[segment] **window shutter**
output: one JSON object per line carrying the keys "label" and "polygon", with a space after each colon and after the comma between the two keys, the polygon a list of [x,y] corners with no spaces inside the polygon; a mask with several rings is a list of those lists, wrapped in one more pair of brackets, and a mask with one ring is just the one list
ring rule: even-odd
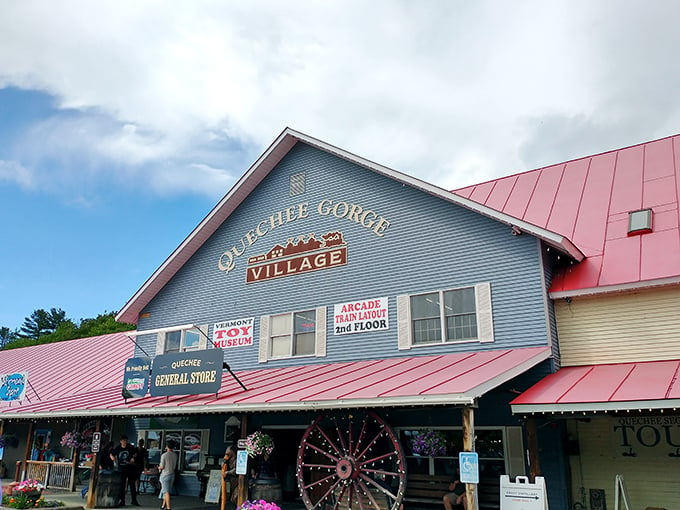
{"label": "window shutter", "polygon": [[505,449],[507,461],[507,473],[512,477],[526,475],[524,456],[523,439],[522,428],[517,426],[506,427],[506,440]]}
{"label": "window shutter", "polygon": [[479,342],[494,342],[493,320],[490,282],[478,284],[475,287],[476,311],[478,328],[478,336]]}
{"label": "window shutter", "polygon": [[411,335],[412,327],[411,329],[410,295],[399,295],[397,298],[397,323],[398,345],[398,350],[404,350],[411,349],[412,344]]}
{"label": "window shutter", "polygon": [[165,333],[158,333],[157,335],[156,350],[156,355],[164,354],[165,350]]}
{"label": "window shutter", "polygon": [[[199,343],[198,348],[201,350],[205,350],[208,346],[209,343],[208,340],[209,325],[202,325],[197,327],[200,331],[199,338]],[[210,341],[211,346],[212,348],[212,344]]]}
{"label": "window shutter", "polygon": [[324,305],[316,308],[315,351],[315,355],[318,357],[326,357],[326,321],[327,309]]}
{"label": "window shutter", "polygon": [[270,316],[266,315],[260,318],[260,326],[259,347],[258,360],[260,363],[267,362],[269,353],[270,333]]}

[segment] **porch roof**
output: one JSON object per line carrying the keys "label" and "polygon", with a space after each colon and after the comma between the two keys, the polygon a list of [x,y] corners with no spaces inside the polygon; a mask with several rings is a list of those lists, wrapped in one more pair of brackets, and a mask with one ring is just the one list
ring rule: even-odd
{"label": "porch roof", "polygon": [[200,413],[311,410],[316,409],[473,404],[478,397],[536,365],[550,356],[549,347],[481,351],[433,356],[407,357],[374,360],[249,370],[235,372],[238,378],[248,389],[244,391],[229,373],[223,373],[221,390],[216,394],[190,395],[167,397],[147,397],[124,400],[122,396],[122,377],[116,379],[116,384],[59,398],[2,409],[0,418],[50,418],[60,416],[72,417],[120,415],[130,416],[195,414]]}
{"label": "porch roof", "polygon": [[663,361],[637,362],[566,367],[544,378],[511,402],[511,408],[514,414],[529,413],[547,413],[646,410],[680,408],[680,360],[667,360]]}

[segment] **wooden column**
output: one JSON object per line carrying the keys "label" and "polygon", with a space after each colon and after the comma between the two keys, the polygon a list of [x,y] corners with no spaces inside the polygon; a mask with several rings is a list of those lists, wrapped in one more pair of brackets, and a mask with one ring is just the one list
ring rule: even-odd
{"label": "wooden column", "polygon": [[[474,408],[471,406],[466,406],[462,408],[463,444],[463,450],[466,452],[475,452],[475,447],[474,440],[475,436],[474,417]],[[466,510],[478,510],[478,497],[477,484],[473,484],[467,483],[465,496],[466,502],[465,506]]]}
{"label": "wooden column", "polygon": [[25,453],[22,463],[19,475],[19,482],[23,477],[27,467],[26,461],[30,459],[32,449],[34,422],[30,420],[27,435],[27,441]]}
{"label": "wooden column", "polygon": [[539,457],[539,453],[536,422],[534,416],[527,418],[525,425],[526,429],[529,455],[530,482],[534,484],[536,476],[541,476],[541,471]]}
{"label": "wooden column", "polygon": [[[98,452],[93,452],[92,465],[90,473],[89,488],[87,495],[86,508],[95,508],[96,502],[96,490],[98,482],[99,466],[99,456],[107,453],[101,451],[101,449],[105,447],[104,441],[100,441],[100,451]],[[101,419],[97,419],[95,426],[95,432],[101,432],[102,428],[102,423]]]}
{"label": "wooden column", "polygon": [[[246,475],[238,475],[238,497],[237,506],[242,505],[248,498],[248,487]],[[243,414],[241,418],[241,439],[245,439],[247,437],[248,425],[248,415]]]}
{"label": "wooden column", "polygon": [[[80,453],[80,448],[72,448],[72,464],[71,477],[69,482],[69,486],[71,491],[75,491],[77,470],[78,469]],[[75,423],[75,430],[80,432],[81,420],[77,419]]]}

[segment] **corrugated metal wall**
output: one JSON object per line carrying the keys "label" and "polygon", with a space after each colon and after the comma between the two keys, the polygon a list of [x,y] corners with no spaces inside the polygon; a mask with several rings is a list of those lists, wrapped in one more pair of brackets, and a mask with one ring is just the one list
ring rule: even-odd
{"label": "corrugated metal wall", "polygon": [[590,297],[574,297],[570,304],[564,300],[556,300],[555,305],[560,344],[562,366],[625,362],[648,361],[680,358],[680,324],[678,312],[680,308],[680,288],[667,287],[642,291]]}
{"label": "corrugated metal wall", "polygon": [[[542,295],[543,276],[539,261],[538,241],[530,236],[512,236],[509,227],[305,145],[299,142],[261,184],[203,246],[145,309],[151,316],[139,321],[139,330],[189,323],[212,325],[218,321],[328,306],[328,337],[326,362],[483,349],[547,345],[545,310]],[[495,342],[490,344],[465,343],[397,351],[396,295],[404,293],[414,293],[474,284],[491,281],[494,318]],[[317,237],[331,231],[342,231],[348,246],[348,262],[346,266],[249,284],[245,284],[245,265],[248,257],[268,252],[275,244],[285,244],[287,239],[314,232]],[[382,296],[389,296],[390,330],[370,333],[334,336],[332,330],[333,304]],[[309,203],[309,217],[296,220],[274,229],[258,240],[236,259],[236,268],[228,274],[218,270],[218,258],[260,222],[276,212],[302,202]],[[318,214],[317,205],[323,198],[357,204],[387,218],[391,224],[383,237],[348,219]],[[257,345],[226,350],[227,358],[233,368],[257,367]],[[306,193],[289,197],[289,175],[302,171],[306,173]],[[311,363],[310,357],[269,362],[270,366]],[[150,352],[155,352],[155,338],[139,337],[140,344]],[[255,320],[255,339],[259,333],[259,321]]]}

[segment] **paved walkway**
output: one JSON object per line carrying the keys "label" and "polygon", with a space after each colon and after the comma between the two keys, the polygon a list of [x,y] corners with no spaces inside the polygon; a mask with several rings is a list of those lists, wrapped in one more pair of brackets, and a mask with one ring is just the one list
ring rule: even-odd
{"label": "paved walkway", "polygon": [[[213,503],[206,503],[201,499],[196,496],[171,496],[172,510],[220,510],[220,505]],[[64,502],[67,508],[84,508],[86,500],[81,497],[80,491],[74,492],[62,491],[50,489],[44,489],[43,496],[48,500],[56,500]],[[138,495],[139,508],[128,504],[124,510],[159,510],[161,501],[156,495],[142,493]],[[290,502],[284,502],[281,506],[282,510],[304,510],[304,506],[302,503]],[[233,504],[227,503],[227,510],[235,510]]]}

